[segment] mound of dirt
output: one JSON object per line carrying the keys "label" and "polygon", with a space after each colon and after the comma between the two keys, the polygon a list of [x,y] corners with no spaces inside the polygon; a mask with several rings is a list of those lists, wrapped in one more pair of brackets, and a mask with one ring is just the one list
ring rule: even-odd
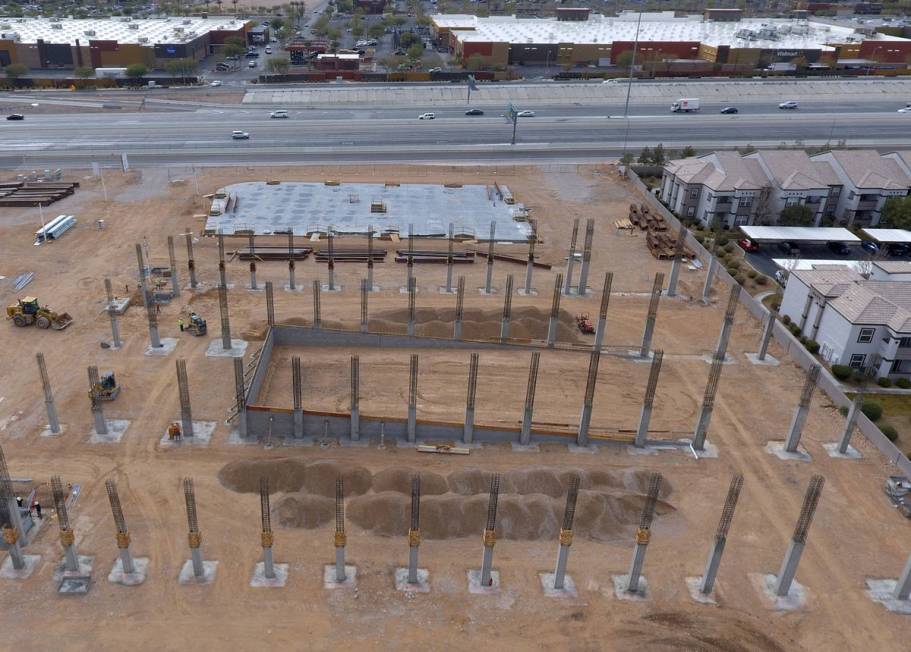
{"label": "mound of dirt", "polygon": [[303,494],[289,494],[278,500],[272,510],[278,524],[284,527],[312,529],[334,522],[335,512],[335,499],[326,497]]}
{"label": "mound of dirt", "polygon": [[419,473],[421,481],[421,495],[437,495],[447,493],[449,488],[445,477],[435,473],[423,471],[419,472],[413,469],[406,467],[401,468],[393,467],[381,471],[373,475],[372,490],[377,493],[392,491],[410,495],[411,489],[411,480],[413,476]]}
{"label": "mound of dirt", "polygon": [[263,460],[239,460],[226,465],[219,471],[219,480],[226,488],[243,493],[258,493],[261,477],[269,478],[271,493],[303,491],[308,494],[335,498],[335,479],[341,474],[344,482],[345,496],[358,495],[368,492],[372,483],[372,475],[366,468],[356,465],[341,465],[331,460],[323,460],[308,462],[295,458],[278,458]]}

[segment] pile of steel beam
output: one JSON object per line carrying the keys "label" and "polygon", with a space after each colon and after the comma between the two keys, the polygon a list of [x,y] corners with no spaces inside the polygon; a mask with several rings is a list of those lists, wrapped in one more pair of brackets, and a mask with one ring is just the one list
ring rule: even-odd
{"label": "pile of steel beam", "polygon": [[[421,250],[403,250],[401,249],[396,251],[395,262],[402,263],[407,263],[410,257],[415,264],[424,263],[431,263],[446,264],[448,261],[448,253],[445,251]],[[453,252],[451,261],[455,264],[473,263],[475,260],[475,253],[470,251],[463,251],[459,252]]]}
{"label": "pile of steel beam", "polygon": [[388,252],[384,249],[377,249],[375,248],[370,251],[366,248],[334,248],[331,254],[327,248],[314,253],[316,262],[327,263],[331,258],[335,263],[348,262],[353,262],[366,263],[370,258],[375,262],[385,262],[385,258]]}

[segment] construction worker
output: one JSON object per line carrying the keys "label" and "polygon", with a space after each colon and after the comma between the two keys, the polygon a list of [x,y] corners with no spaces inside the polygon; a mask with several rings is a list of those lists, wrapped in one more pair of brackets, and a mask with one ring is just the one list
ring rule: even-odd
{"label": "construction worker", "polygon": [[180,332],[184,332],[184,322],[182,318],[179,318],[178,320],[178,324]]}
{"label": "construction worker", "polygon": [[34,503],[34,507],[36,514],[39,519],[42,519],[42,509],[40,503],[36,500]]}
{"label": "construction worker", "polygon": [[17,496],[16,499],[17,506],[20,508],[23,506],[23,500],[21,496]]}
{"label": "construction worker", "polygon": [[156,308],[156,314],[160,314],[161,312],[161,304],[156,302],[155,306]]}

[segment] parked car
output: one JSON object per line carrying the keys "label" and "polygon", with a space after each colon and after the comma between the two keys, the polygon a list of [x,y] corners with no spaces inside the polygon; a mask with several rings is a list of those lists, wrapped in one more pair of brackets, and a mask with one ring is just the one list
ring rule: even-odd
{"label": "parked car", "polygon": [[261,55],[257,52],[253,51],[249,51],[243,56],[246,58],[257,58]]}
{"label": "parked car", "polygon": [[435,114],[431,112],[426,112],[421,114],[417,117],[421,120],[431,120],[435,119]]}
{"label": "parked car", "polygon": [[232,139],[239,140],[246,140],[250,138],[249,133],[239,130],[234,130],[232,133]]}
{"label": "parked car", "polygon": [[720,112],[722,114],[736,114],[739,112],[737,108],[732,106],[726,106],[728,107],[723,107]]}
{"label": "parked car", "polygon": [[271,112],[269,117],[272,119],[285,119],[289,117],[288,110],[276,110]]}
{"label": "parked car", "polygon": [[746,252],[755,252],[759,250],[759,245],[748,238],[740,239],[737,244]]}
{"label": "parked car", "polygon": [[782,269],[780,269],[775,272],[775,279],[782,287],[786,286],[788,277],[788,272]]}
{"label": "parked car", "polygon": [[209,85],[212,87],[217,87],[221,86],[223,82],[220,80],[215,80],[209,83]]}
{"label": "parked car", "polygon": [[267,46],[264,51],[265,51],[266,54],[272,54],[272,48],[269,46]]}
{"label": "parked car", "polygon": [[786,101],[779,104],[777,108],[782,109],[792,110],[798,108],[798,101]]}
{"label": "parked car", "polygon": [[887,251],[890,255],[895,256],[908,256],[911,252],[911,248],[909,248],[909,245],[902,243],[893,243],[888,245],[887,246]]}
{"label": "parked car", "polygon": [[477,116],[482,115],[484,114],[483,110],[476,108],[472,108],[465,111],[465,115],[470,116]]}
{"label": "parked car", "polygon": [[256,68],[257,66],[257,62],[253,60],[252,60],[248,63],[248,67],[252,69]]}
{"label": "parked car", "polygon": [[535,117],[535,112],[531,110],[521,110],[516,113],[517,117]]}
{"label": "parked car", "polygon": [[24,116],[21,114],[11,114],[6,117],[7,120],[12,120],[16,121],[20,120],[24,120]]}
{"label": "parked car", "polygon": [[799,254],[799,247],[795,243],[788,241],[783,241],[777,244],[779,250],[786,255],[795,255]]}
{"label": "parked car", "polygon": [[871,254],[875,255],[879,253],[880,249],[879,245],[872,241],[866,240],[861,243],[861,248]]}
{"label": "parked car", "polygon": [[845,243],[836,241],[831,241],[826,243],[826,247],[832,252],[840,256],[844,256],[849,255],[850,251]]}

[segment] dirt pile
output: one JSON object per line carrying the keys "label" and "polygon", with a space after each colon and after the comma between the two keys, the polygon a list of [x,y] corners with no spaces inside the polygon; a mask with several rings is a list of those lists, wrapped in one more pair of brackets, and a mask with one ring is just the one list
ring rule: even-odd
{"label": "dirt pile", "polygon": [[302,492],[307,494],[335,498],[335,479],[341,474],[344,481],[345,494],[349,496],[366,493],[372,485],[372,474],[364,467],[347,464],[343,466],[332,460],[323,460],[308,462],[295,458],[278,458],[261,460],[239,460],[225,465],[219,472],[219,480],[226,488],[243,493],[258,493],[261,476],[269,478],[271,493],[281,493]]}

